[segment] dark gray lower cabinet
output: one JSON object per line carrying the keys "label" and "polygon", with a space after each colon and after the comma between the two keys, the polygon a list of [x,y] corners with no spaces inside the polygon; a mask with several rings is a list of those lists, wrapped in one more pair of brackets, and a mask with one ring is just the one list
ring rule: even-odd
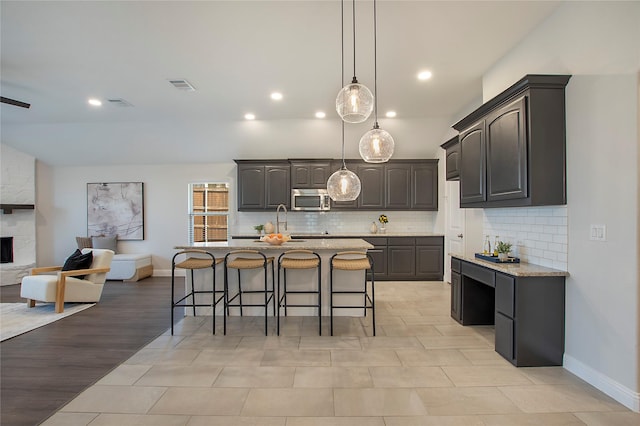
{"label": "dark gray lower cabinet", "polygon": [[516,366],[545,366],[562,365],[564,349],[565,295],[565,276],[514,276],[456,258],[452,258],[451,295],[451,317],[464,325],[495,324],[495,350],[506,359]]}
{"label": "dark gray lower cabinet", "polygon": [[414,238],[408,237],[369,237],[364,239],[374,245],[374,249],[369,251],[374,260],[376,280],[405,280],[409,281],[424,280],[442,280],[444,267],[444,238],[440,236],[431,236]]}

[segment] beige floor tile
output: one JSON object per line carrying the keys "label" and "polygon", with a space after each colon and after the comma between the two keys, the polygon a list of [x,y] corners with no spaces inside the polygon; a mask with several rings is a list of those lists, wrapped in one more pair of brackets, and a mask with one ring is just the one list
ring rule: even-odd
{"label": "beige floor tile", "polygon": [[222,369],[221,367],[202,365],[176,366],[169,365],[159,365],[153,367],[140,378],[135,384],[137,386],[168,386],[187,387],[211,387]]}
{"label": "beige floor tile", "polygon": [[470,416],[414,416],[410,417],[384,417],[385,426],[484,426],[484,423],[476,417]]}
{"label": "beige floor tile", "polygon": [[451,318],[450,314],[447,313],[446,315],[429,315],[401,317],[404,323],[408,325],[424,325],[455,324],[459,324]]}
{"label": "beige floor tile", "polygon": [[334,389],[335,403],[335,416],[408,416],[423,415],[427,414],[424,405],[414,389]]}
{"label": "beige floor tile", "polygon": [[151,414],[190,415],[239,415],[248,393],[249,389],[219,388],[196,388],[172,387],[160,398],[150,411]]}
{"label": "beige floor tile", "polygon": [[97,382],[96,385],[120,385],[125,386],[132,385],[152,367],[151,365],[131,365],[121,364]]}
{"label": "beige floor tile", "polygon": [[[510,366],[512,365],[492,348],[493,349],[461,349],[460,352],[474,365],[487,365]],[[519,369],[520,372],[524,373],[523,369]]]}
{"label": "beige floor tile", "polygon": [[386,315],[382,312],[380,312],[377,307],[376,312],[376,326],[395,325],[406,325],[401,316]]}
{"label": "beige floor tile", "polygon": [[[202,325],[206,318],[201,316],[195,317],[191,316],[189,317],[185,317],[176,324],[174,324],[174,336],[191,335],[197,331]],[[171,336],[171,330],[170,328],[162,335]],[[176,318],[180,317],[179,316],[178,310],[175,312]],[[167,325],[170,326],[170,323]]]}
{"label": "beige floor tile", "polygon": [[265,351],[260,350],[247,349],[227,350],[222,349],[220,350],[215,350],[202,350],[198,356],[193,360],[193,365],[227,366],[259,366]]}
{"label": "beige floor tile", "polygon": [[66,412],[118,413],[141,414],[147,413],[152,406],[158,401],[167,390],[167,388],[161,387],[105,386],[96,386],[91,387],[86,390],[60,410]]}
{"label": "beige floor tile", "polygon": [[414,336],[405,337],[387,336],[378,336],[376,337],[364,337],[360,339],[363,349],[389,349],[412,348],[422,348],[420,341]]}
{"label": "beige floor tile", "polygon": [[293,387],[308,388],[368,388],[373,387],[373,382],[368,368],[362,367],[297,367],[295,372],[294,383]]}
{"label": "beige floor tile", "polygon": [[262,366],[287,366],[291,367],[300,366],[329,366],[331,362],[330,351],[326,350],[265,350],[261,363]]}
{"label": "beige floor tile", "polygon": [[545,413],[527,414],[523,413],[521,414],[489,415],[484,415],[480,417],[486,426],[545,426],[584,426],[584,423],[571,413]]}
{"label": "beige floor tile", "polygon": [[96,413],[72,413],[58,412],[40,424],[43,426],[83,426],[90,425],[88,424],[99,415]]}
{"label": "beige floor tile", "polygon": [[258,349],[262,350],[269,349],[298,349],[300,344],[300,336],[249,336],[247,337],[243,337],[237,348],[240,349]]}
{"label": "beige floor tile", "polygon": [[186,426],[285,426],[287,419],[284,417],[255,417],[233,416],[192,416]]}
{"label": "beige floor tile", "polygon": [[331,366],[359,367],[382,366],[399,366],[401,363],[395,351],[382,349],[357,351],[351,350],[331,350]]}
{"label": "beige floor tile", "polygon": [[121,426],[185,426],[189,420],[189,416],[169,415],[148,415],[126,414],[100,414],[89,426],[112,426],[116,425]]}
{"label": "beige floor tile", "polygon": [[161,335],[155,339],[145,346],[145,348],[150,349],[162,349],[173,348],[183,340],[185,339],[185,336],[173,335],[175,336],[167,335]]}
{"label": "beige floor tile", "polygon": [[126,361],[125,364],[134,365],[138,364],[149,365],[157,365],[161,364],[170,365],[188,365],[192,363],[196,357],[200,354],[200,350],[194,349],[142,349]]}
{"label": "beige floor tile", "polygon": [[507,398],[496,387],[469,387],[467,388],[429,388],[417,389],[417,393],[421,398],[430,415],[442,416],[457,415],[468,415],[489,414],[512,413],[521,412],[515,404]]}
{"label": "beige floor tile", "polygon": [[477,331],[474,326],[464,326],[457,324],[448,324],[436,325],[434,326],[442,336],[462,336],[466,335],[481,336],[482,334]]}
{"label": "beige floor tile", "polygon": [[454,349],[475,348],[485,348],[494,347],[485,340],[479,336],[471,335],[467,336],[419,336],[418,339],[426,349],[441,349],[450,348]]}
{"label": "beige floor tile", "polygon": [[314,418],[306,417],[289,417],[287,420],[286,426],[385,426],[385,423],[382,417],[312,417]]}
{"label": "beige floor tile", "polygon": [[216,387],[232,387],[249,388],[253,387],[262,388],[284,388],[293,386],[295,369],[294,367],[277,367],[255,366],[246,366],[244,367],[225,367],[219,375],[213,386]]}
{"label": "beige floor tile", "polygon": [[302,337],[300,341],[300,349],[350,349],[361,350],[362,348],[360,338],[351,336],[340,337],[322,336],[309,336],[307,337]]}
{"label": "beige floor tile", "polygon": [[333,394],[331,389],[304,389],[300,388],[280,389],[254,389],[250,390],[249,394],[242,410],[242,416],[329,416],[333,415]]}
{"label": "beige floor tile", "polygon": [[441,336],[440,332],[432,325],[420,324],[408,325],[404,324],[382,325],[381,328],[386,336],[402,337],[419,336]]}
{"label": "beige floor tile", "polygon": [[238,346],[242,338],[241,336],[227,336],[217,335],[215,336],[207,334],[195,334],[190,336],[184,336],[184,339],[177,344],[175,348],[182,349],[216,349],[220,350],[224,349],[235,350]]}
{"label": "beige floor tile", "polygon": [[560,366],[556,367],[531,367],[519,368],[519,370],[531,380],[534,384],[564,384],[587,385],[587,383],[567,370]]}
{"label": "beige floor tile", "polygon": [[498,386],[521,385],[528,385],[532,383],[526,376],[520,373],[516,367],[510,366],[445,366],[441,368],[454,384],[459,387],[466,386]]}
{"label": "beige floor tile", "polygon": [[457,349],[398,349],[396,352],[403,365],[408,366],[434,366],[457,365],[470,365],[470,361]]}
{"label": "beige floor tile", "polygon": [[529,386],[508,386],[498,388],[523,411],[529,413],[562,412],[595,411],[601,411],[620,410],[622,406],[603,394],[594,390],[587,385],[582,386],[574,385],[533,385]]}
{"label": "beige floor tile", "polygon": [[440,367],[372,367],[369,369],[375,388],[410,388],[433,387],[449,387],[454,385],[449,379]]}
{"label": "beige floor tile", "polygon": [[636,426],[640,425],[640,414],[634,412],[628,411],[604,412],[590,412],[574,413],[576,417],[583,421],[588,426]]}

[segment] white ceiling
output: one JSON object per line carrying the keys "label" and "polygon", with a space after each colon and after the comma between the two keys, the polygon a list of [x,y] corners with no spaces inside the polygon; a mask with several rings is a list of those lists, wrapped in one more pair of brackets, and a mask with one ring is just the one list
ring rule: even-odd
{"label": "white ceiling", "polygon": [[[239,153],[260,152],[260,137],[250,138],[243,150],[228,149],[229,143],[239,145],[230,129],[245,125],[242,115],[253,111],[265,129],[294,127],[313,119],[316,110],[326,111],[328,121],[338,123],[333,102],[340,87],[340,2],[335,0],[315,1],[214,1],[34,2],[1,1],[1,95],[32,104],[29,110],[1,104],[2,142],[53,165],[98,164],[122,163],[122,157],[109,152],[115,149],[130,151],[126,161],[130,164],[227,161]],[[398,112],[397,127],[405,120],[452,119],[481,95],[481,75],[558,7],[559,2],[409,1],[378,1],[378,88],[380,117],[388,108]],[[358,79],[373,90],[373,1],[356,1],[356,68]],[[351,2],[345,2],[345,80],[352,75]],[[134,106],[126,108],[105,104],[99,109],[86,105],[89,97],[106,99],[122,98]],[[183,77],[195,86],[196,92],[177,91],[167,80]],[[216,147],[219,158],[203,158],[198,146],[204,139]],[[433,79],[422,83],[415,78],[418,70],[431,69]],[[180,151],[153,141],[173,137]],[[276,103],[268,97],[274,89],[283,93],[285,99]],[[274,157],[288,157],[280,151]]]}

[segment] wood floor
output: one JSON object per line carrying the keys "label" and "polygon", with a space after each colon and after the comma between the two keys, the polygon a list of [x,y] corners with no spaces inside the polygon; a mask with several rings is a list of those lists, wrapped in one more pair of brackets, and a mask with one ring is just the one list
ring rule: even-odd
{"label": "wood floor", "polygon": [[[53,414],[64,405],[170,327],[170,278],[158,277],[145,279],[136,283],[123,283],[119,281],[107,281],[100,302],[93,307],[40,328],[0,343],[0,424],[7,426],[37,425]],[[19,297],[19,285],[0,287],[0,302],[16,302],[24,300]],[[183,288],[183,280],[176,287]]]}

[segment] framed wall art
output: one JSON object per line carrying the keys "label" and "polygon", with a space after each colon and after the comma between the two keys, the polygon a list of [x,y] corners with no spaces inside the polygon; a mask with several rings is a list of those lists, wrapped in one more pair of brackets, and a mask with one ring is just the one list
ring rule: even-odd
{"label": "framed wall art", "polygon": [[115,183],[87,183],[87,236],[93,236],[104,235],[108,236],[117,235],[118,240],[144,240],[143,182],[117,182]]}

